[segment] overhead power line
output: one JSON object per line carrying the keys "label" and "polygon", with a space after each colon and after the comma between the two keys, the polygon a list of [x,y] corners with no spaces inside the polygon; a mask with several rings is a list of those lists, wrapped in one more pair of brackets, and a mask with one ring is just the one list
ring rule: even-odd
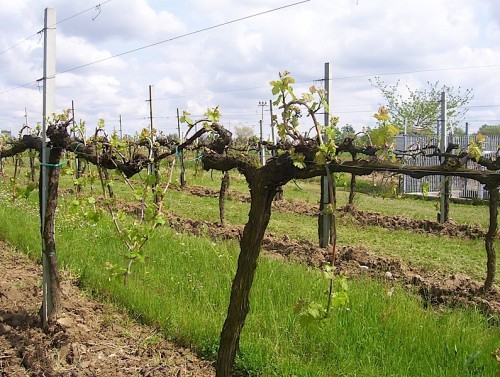
{"label": "overhead power line", "polygon": [[456,67],[438,68],[422,69],[410,71],[405,71],[382,73],[368,74],[349,76],[339,77],[335,77],[330,80],[339,80],[359,78],[363,78],[377,76],[399,75],[404,74],[408,74],[430,72],[436,72],[456,70],[476,69],[483,68],[495,68],[500,67],[500,64],[494,64],[490,65],[480,65],[474,66]]}
{"label": "overhead power line", "polygon": [[176,40],[197,34],[210,30],[218,28],[238,22],[245,20],[274,12],[298,5],[311,1],[312,0],[304,0],[297,2],[286,5],[250,15],[242,17],[204,28],[200,29],[180,35],[160,41],[143,46],[133,49],[95,61],[71,68],[67,70],[57,73],[56,76],[65,73],[69,72],[92,65],[96,64],[119,57],[155,46]]}
{"label": "overhead power line", "polygon": [[[297,2],[253,14],[228,21],[204,28],[170,38],[133,49],[122,52],[108,57],[84,64],[56,73],[56,76],[106,61],[129,54],[162,44],[183,38],[228,25],[238,22],[274,12],[298,5],[311,1],[312,0],[303,0]],[[37,79],[7,90],[0,92],[0,95],[29,85],[37,82]],[[94,9],[94,7],[88,9]]]}
{"label": "overhead power line", "polygon": [[[101,6],[112,1],[113,0],[108,0],[101,3],[97,4],[90,8],[84,10],[80,12],[56,22],[57,23],[53,25],[49,25],[49,28],[53,27],[64,22],[76,17],[87,12],[92,11],[90,10],[100,9]],[[43,32],[43,30],[35,33],[25,38],[19,42],[6,49],[2,51],[0,51],[0,55],[1,55],[11,50]]]}

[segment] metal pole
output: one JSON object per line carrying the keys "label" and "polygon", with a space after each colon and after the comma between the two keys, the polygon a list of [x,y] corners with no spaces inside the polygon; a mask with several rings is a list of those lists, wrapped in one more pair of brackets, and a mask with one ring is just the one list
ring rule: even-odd
{"label": "metal pole", "polygon": [[[447,145],[446,114],[447,111],[446,106],[446,92],[442,91],[441,94],[441,111],[440,134],[440,150],[443,154],[446,150]],[[444,223],[446,219],[445,217],[446,195],[447,195],[446,188],[446,183],[447,179],[445,176],[441,176],[441,185],[440,208],[440,223]],[[441,162],[443,162],[444,158],[441,158]]]}
{"label": "metal pole", "polygon": [[[181,187],[183,187],[186,185],[185,176],[185,169],[183,153],[182,151],[178,153],[180,158],[181,168],[180,179]],[[180,121],[179,108],[177,108],[177,122],[178,130],[179,142],[182,143],[183,141],[183,136],[181,133]]]}
{"label": "metal pole", "polygon": [[263,111],[264,107],[268,104],[264,101],[259,101],[259,105],[261,108],[261,120],[259,121],[260,127],[260,152],[261,166],[265,166],[266,161],[265,154],[265,150],[263,144]]}
{"label": "metal pole", "polygon": [[262,144],[263,140],[263,119],[259,120],[260,130],[260,153],[261,165],[264,166],[265,166],[265,160],[264,149]]}
{"label": "metal pole", "polygon": [[[403,150],[406,151],[407,147],[407,138],[408,130],[407,123],[407,119],[404,120],[404,125],[403,144]],[[406,188],[407,184],[407,178],[406,174],[403,174],[403,183],[402,194],[406,194],[407,190]]]}
{"label": "metal pole", "polygon": [[122,127],[122,116],[120,113],[119,118],[119,130],[120,140],[124,139],[123,138]]}
{"label": "metal pole", "polygon": [[56,11],[52,8],[46,8],[44,20],[44,54],[43,81],[42,142],[41,187],[41,206],[40,210],[41,214],[42,258],[43,273],[42,288],[42,311],[43,323],[47,323],[48,319],[48,315],[52,310],[53,305],[51,295],[48,293],[51,291],[50,282],[50,272],[49,259],[45,252],[46,248],[45,242],[43,237],[45,226],[45,218],[48,195],[48,170],[46,165],[48,162],[48,151],[46,137],[47,119],[55,110],[55,85],[56,45]]}
{"label": "metal pole", "polygon": [[153,137],[153,133],[154,129],[153,124],[153,104],[152,100],[153,96],[153,85],[149,85],[149,99],[150,117],[150,129],[152,139]]}
{"label": "metal pole", "polygon": [[[154,86],[149,84],[149,98],[150,120],[150,133],[151,141],[149,157],[152,161],[156,156],[156,152],[154,144],[156,139],[154,130],[153,117],[153,92]],[[149,168],[150,174],[155,178],[151,188],[154,195],[154,201],[155,205],[158,205],[160,199],[159,195],[156,191],[157,185],[159,182],[159,176],[157,167],[157,163],[153,162],[154,163],[150,163]]]}
{"label": "metal pole", "polygon": [[271,133],[271,139],[274,146],[276,143],[274,126],[273,111],[273,107],[272,100],[270,100],[269,103],[270,109]]}
{"label": "metal pole", "polygon": [[[320,205],[319,226],[319,239],[320,247],[324,248],[328,246],[330,238],[331,216],[328,214],[323,213],[330,202],[329,193],[329,182],[327,176],[321,176],[321,192]],[[324,86],[326,93],[326,103],[330,104],[330,64],[327,62],[324,67]],[[324,116],[324,123],[325,127],[329,125],[330,120],[330,116],[329,112],[325,111]],[[324,142],[328,142],[326,135],[317,135],[323,138]]]}
{"label": "metal pole", "polygon": [[[465,147],[468,145],[469,141],[469,124],[467,121],[465,124],[465,140],[463,140],[463,146]],[[468,198],[468,180],[466,177],[464,180],[464,189],[462,195],[463,197]]]}
{"label": "metal pole", "polygon": [[25,106],[25,126],[28,127],[29,127],[28,122],[28,116],[27,109]]}
{"label": "metal pole", "polygon": [[75,126],[76,122],[75,117],[75,113],[74,100],[71,101],[72,111],[72,120],[73,118],[72,123],[73,127]]}

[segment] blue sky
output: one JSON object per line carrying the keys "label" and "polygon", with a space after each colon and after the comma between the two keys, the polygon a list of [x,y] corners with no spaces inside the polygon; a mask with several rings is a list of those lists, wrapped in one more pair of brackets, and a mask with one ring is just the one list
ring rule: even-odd
{"label": "blue sky", "polygon": [[[124,133],[132,134],[149,125],[148,86],[154,85],[154,126],[167,134],[177,131],[176,109],[187,110],[196,116],[203,114],[207,107],[220,106],[223,117],[221,122],[232,130],[238,126],[251,126],[257,131],[261,112],[258,102],[271,100],[269,81],[277,78],[278,72],[288,70],[298,82],[297,93],[314,84],[320,86],[325,62],[330,62],[333,75],[331,86],[332,113],[340,117],[340,125],[351,124],[357,129],[374,124],[373,113],[384,103],[379,91],[371,86],[369,79],[379,75],[388,84],[400,83],[414,89],[423,89],[428,81],[463,89],[473,88],[474,97],[463,123],[469,121],[472,132],[485,123],[500,124],[500,2],[493,0],[312,0],[291,7],[181,38],[56,76],[56,110],[60,111],[75,104],[76,118],[85,120],[90,133],[100,117],[105,119],[108,131],[118,127],[120,114]],[[44,7],[56,8],[58,21],[77,15],[57,25],[57,73],[225,22],[294,3],[283,0],[171,0],[112,0],[82,1],[0,0],[2,8],[0,15],[0,67],[0,128],[16,132],[25,123],[24,112],[27,108],[29,126],[41,120],[42,95],[35,84],[17,88],[42,77],[43,44],[36,33],[43,28]],[[270,115],[266,108],[264,124]],[[101,2],[100,11],[93,7]]]}

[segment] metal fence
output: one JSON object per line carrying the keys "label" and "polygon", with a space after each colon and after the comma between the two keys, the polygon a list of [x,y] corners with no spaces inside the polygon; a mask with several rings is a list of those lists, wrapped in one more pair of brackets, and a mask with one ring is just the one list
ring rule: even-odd
{"label": "metal fence", "polygon": [[[474,180],[457,177],[450,177],[451,189],[451,198],[484,199],[488,198],[488,193],[482,184]],[[441,176],[431,176],[420,179],[404,176],[402,180],[401,191],[404,194],[422,194],[424,186],[429,195],[437,195],[441,189]],[[429,145],[439,145],[439,140],[435,137],[430,137],[410,135],[398,135],[395,141],[396,149],[403,151],[413,149],[422,148]],[[404,157],[402,162],[406,165],[419,166],[432,166],[440,163],[439,157],[426,157],[419,155],[413,158]],[[500,147],[500,136],[492,136],[485,139],[482,143],[483,155],[486,157],[495,157],[497,149]],[[464,136],[462,137],[450,137],[447,143],[454,143],[459,145],[461,149],[467,149],[471,140],[476,142],[475,136],[470,137]],[[471,169],[485,170],[485,168],[469,160],[467,167]]]}

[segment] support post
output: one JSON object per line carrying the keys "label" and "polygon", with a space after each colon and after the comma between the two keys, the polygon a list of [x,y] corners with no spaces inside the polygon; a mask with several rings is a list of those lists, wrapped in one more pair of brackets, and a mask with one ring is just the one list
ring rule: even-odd
{"label": "support post", "polygon": [[43,269],[42,288],[42,299],[41,318],[44,325],[48,324],[49,316],[53,309],[53,304],[51,296],[51,286],[49,257],[46,253],[46,246],[44,238],[45,220],[48,196],[48,168],[46,165],[48,162],[48,152],[46,134],[48,117],[55,112],[55,77],[56,55],[56,10],[52,8],[46,8],[44,20],[44,54],[43,81],[42,141],[41,166],[41,196],[40,205],[41,225],[42,247],[42,265]]}
{"label": "support post", "polygon": [[[181,166],[180,181],[181,187],[185,187],[186,183],[185,176],[185,169],[183,151],[179,152],[178,152],[180,160]],[[178,131],[179,143],[183,143],[183,138],[181,132],[180,121],[179,108],[177,108],[177,121]]]}
{"label": "support post", "polygon": [[150,128],[151,136],[153,136],[154,127],[153,122],[153,85],[149,85],[149,101],[150,119]]}
{"label": "support post", "polygon": [[[276,143],[275,132],[274,128],[273,109],[273,105],[272,100],[269,101],[270,111],[270,117],[271,135],[271,140],[274,146]],[[273,157],[275,157],[275,154],[277,153],[273,153]]]}
{"label": "support post", "polygon": [[[408,130],[407,119],[405,119],[404,121],[404,125],[403,144],[403,150],[406,151],[407,147],[407,140]],[[406,194],[407,190],[407,182],[408,178],[404,173],[402,180],[403,181],[402,186],[403,186],[401,192],[402,194]]]}
{"label": "support post", "polygon": [[[331,215],[324,213],[327,206],[330,202],[329,193],[329,182],[328,177],[322,175],[321,182],[320,214],[318,220],[318,227],[319,243],[320,247],[325,248],[328,246],[330,238],[331,219]],[[324,67],[324,86],[326,93],[326,101],[328,105],[330,102],[330,64],[327,62]],[[330,115],[328,111],[325,111],[324,116],[324,122],[325,126],[328,126],[330,121]],[[318,135],[323,138],[324,142],[327,142],[326,135]]]}
{"label": "support post", "polygon": [[119,118],[119,137],[121,141],[123,139],[122,124],[122,116],[120,113]]}
{"label": "support post", "polygon": [[[442,91],[441,94],[441,108],[440,131],[440,150],[442,154],[446,151],[447,143],[446,117],[447,108],[446,99],[446,92]],[[449,195],[448,188],[448,178],[444,176],[441,176],[441,184],[440,207],[440,223],[443,223],[447,221],[447,206],[448,204],[447,195]],[[445,158],[441,158],[441,162],[443,162]]]}
{"label": "support post", "polygon": [[265,149],[263,145],[263,115],[264,107],[268,104],[264,101],[259,101],[259,105],[261,108],[261,118],[259,122],[260,128],[260,135],[259,139],[260,143],[260,154],[261,166],[265,166],[266,162],[265,153]]}
{"label": "support post", "polygon": [[[149,101],[150,119],[150,138],[151,136],[150,154],[149,158],[153,160],[156,156],[156,150],[154,145],[155,141],[155,132],[153,120],[153,96],[154,86],[149,84],[149,98],[148,103]],[[156,163],[152,162],[149,169],[150,173],[155,179],[152,185],[152,190],[154,197],[154,202],[158,209],[158,207],[161,199],[159,194],[157,191],[157,186],[159,182],[159,176],[158,167]]]}
{"label": "support post", "polygon": [[[463,142],[462,146],[466,147],[469,143],[469,124],[467,121],[465,124],[465,139]],[[464,186],[463,191],[461,195],[463,197],[468,198],[468,183],[469,179],[464,179]]]}

